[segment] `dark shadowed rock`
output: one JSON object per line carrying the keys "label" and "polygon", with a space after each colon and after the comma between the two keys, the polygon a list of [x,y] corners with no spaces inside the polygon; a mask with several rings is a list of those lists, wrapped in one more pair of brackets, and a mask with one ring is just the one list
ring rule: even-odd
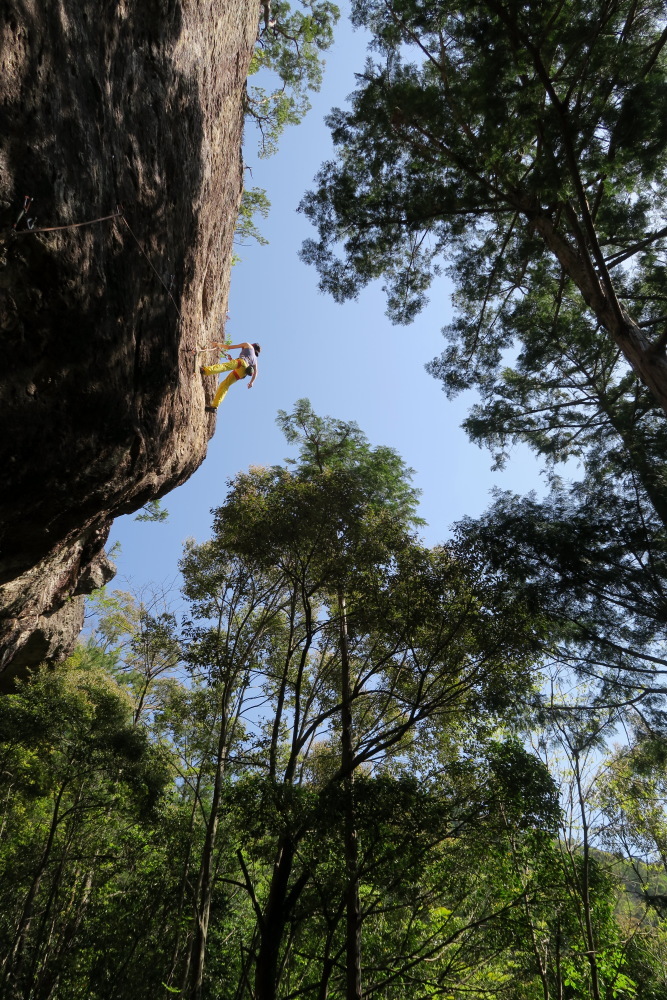
{"label": "dark shadowed rock", "polygon": [[[242,185],[242,95],[257,28],[257,4],[246,0],[147,0],[99,4],[99,0],[5,0],[0,17],[0,665],[6,677],[22,667],[66,654],[81,626],[80,596],[112,575],[103,550],[113,517],[134,511],[186,480],[204,459],[213,419],[204,412],[204,386],[190,351],[223,333],[233,234]],[[39,234],[27,229],[82,223],[119,212],[123,215],[80,227]]]}

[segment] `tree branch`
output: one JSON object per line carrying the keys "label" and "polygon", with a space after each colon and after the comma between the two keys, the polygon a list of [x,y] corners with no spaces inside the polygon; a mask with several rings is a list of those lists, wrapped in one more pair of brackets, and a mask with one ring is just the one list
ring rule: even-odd
{"label": "tree branch", "polygon": [[660,230],[654,233],[650,234],[641,241],[635,244],[623,252],[612,255],[605,259],[605,263],[609,268],[614,267],[635,254],[635,253],[659,239],[667,236],[667,225]]}

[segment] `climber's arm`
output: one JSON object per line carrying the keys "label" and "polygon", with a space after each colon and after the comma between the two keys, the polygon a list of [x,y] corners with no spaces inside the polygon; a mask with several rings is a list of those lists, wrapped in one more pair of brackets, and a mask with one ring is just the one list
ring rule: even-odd
{"label": "climber's arm", "polygon": [[249,343],[245,342],[235,345],[224,344],[224,343],[211,342],[212,346],[222,348],[228,351],[237,349],[250,348],[253,346]]}

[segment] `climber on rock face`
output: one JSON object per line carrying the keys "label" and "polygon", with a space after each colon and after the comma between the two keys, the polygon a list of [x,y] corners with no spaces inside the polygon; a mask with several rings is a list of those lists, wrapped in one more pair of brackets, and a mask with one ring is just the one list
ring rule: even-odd
{"label": "climber on rock face", "polygon": [[202,367],[200,369],[201,374],[206,376],[226,372],[231,373],[219,385],[211,405],[205,406],[206,412],[215,412],[220,403],[224,398],[230,386],[236,381],[248,376],[252,376],[247,388],[252,388],[257,375],[257,357],[262,350],[258,343],[251,344],[246,342],[236,345],[228,345],[212,342],[212,347],[218,347],[226,351],[240,349],[240,354],[238,359]]}

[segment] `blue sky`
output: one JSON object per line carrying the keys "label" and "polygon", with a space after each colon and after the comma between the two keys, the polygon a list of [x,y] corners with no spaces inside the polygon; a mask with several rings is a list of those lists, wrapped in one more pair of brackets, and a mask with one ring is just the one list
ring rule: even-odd
{"label": "blue sky", "polygon": [[109,544],[119,542],[118,574],[110,587],[140,590],[152,584],[177,587],[177,565],[185,538],[205,541],[209,534],[212,508],[223,502],[228,481],[239,469],[282,462],[290,451],[274,421],[279,409],[290,410],[297,398],[308,397],[317,413],[357,422],[373,445],[389,445],[415,470],[414,483],[422,492],[421,516],[429,523],[422,534],[429,545],[444,540],[452,523],[463,516],[480,514],[488,505],[493,486],[524,492],[542,486],[537,459],[526,449],[517,449],[504,472],[491,472],[492,456],[469,442],[460,425],[472,401],[470,396],[448,402],[439,384],[423,368],[443,348],[441,329],[451,318],[450,287],[443,279],[433,287],[429,307],[408,327],[392,326],[386,317],[384,295],[379,284],[365,291],[357,301],[340,306],[317,291],[317,273],[298,259],[299,246],[314,231],[296,209],[323,160],[330,157],[332,148],[324,117],[333,105],[343,106],[365,61],[365,38],[342,19],[335,44],[327,54],[323,88],[310,99],[313,106],[304,122],[282,135],[278,154],[263,161],[255,157],[256,135],[248,129],[246,159],[251,166],[246,185],[265,188],[272,203],[270,215],[257,223],[270,244],[236,248],[243,260],[233,268],[227,331],[234,341],[259,341],[262,346],[261,365],[255,386],[248,392],[246,381],[232,387],[218,413],[216,432],[203,465],[192,478],[162,501],[170,516],[166,523],[142,523],[127,515],[116,520]]}

